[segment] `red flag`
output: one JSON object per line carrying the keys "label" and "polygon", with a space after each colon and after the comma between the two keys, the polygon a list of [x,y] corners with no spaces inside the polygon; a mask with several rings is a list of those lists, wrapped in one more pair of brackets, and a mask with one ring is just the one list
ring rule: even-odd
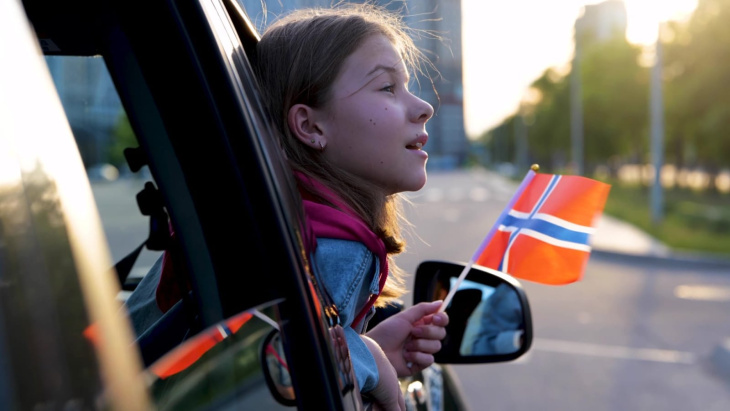
{"label": "red flag", "polygon": [[161,379],[165,379],[186,369],[196,362],[207,352],[217,344],[221,342],[231,335],[236,333],[241,327],[253,317],[252,311],[248,310],[238,314],[222,322],[203,331],[181,344],[151,365],[149,368],[151,372]]}
{"label": "red flag", "polygon": [[591,251],[589,237],[595,230],[595,225],[603,210],[611,185],[580,176],[566,176],[536,173],[530,170],[513,197],[471,260],[477,264],[504,272],[516,277],[535,282],[554,285],[571,283],[581,279]]}

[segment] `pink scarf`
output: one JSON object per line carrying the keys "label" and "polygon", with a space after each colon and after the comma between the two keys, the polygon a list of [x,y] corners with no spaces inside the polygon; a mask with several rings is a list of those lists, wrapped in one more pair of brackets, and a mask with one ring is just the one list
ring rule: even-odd
{"label": "pink scarf", "polygon": [[315,238],[314,243],[316,247],[316,238],[326,238],[350,240],[361,242],[373,253],[378,257],[380,265],[378,294],[372,295],[354,319],[352,324],[354,328],[365,317],[384,288],[388,273],[388,263],[385,245],[381,238],[376,235],[335,193],[321,183],[298,172],[295,176],[306,185],[312,188],[336,205],[339,209],[306,199],[303,200],[306,218],[309,228]]}

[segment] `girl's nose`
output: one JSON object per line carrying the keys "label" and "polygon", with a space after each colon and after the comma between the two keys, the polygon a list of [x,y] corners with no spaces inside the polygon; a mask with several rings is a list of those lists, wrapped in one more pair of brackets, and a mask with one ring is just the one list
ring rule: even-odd
{"label": "girl's nose", "polygon": [[414,95],[413,96],[414,100],[413,109],[413,120],[417,122],[425,122],[430,119],[434,115],[434,111],[433,107],[429,103]]}

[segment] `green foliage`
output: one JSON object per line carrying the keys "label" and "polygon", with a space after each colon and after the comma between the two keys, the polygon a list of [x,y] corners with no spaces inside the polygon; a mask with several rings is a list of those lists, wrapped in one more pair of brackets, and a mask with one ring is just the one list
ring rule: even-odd
{"label": "green foliage", "polygon": [[607,41],[590,45],[584,52],[581,61],[581,75],[583,96],[585,164],[603,164],[611,155],[629,159],[642,158],[642,154],[648,151],[648,118],[649,94],[647,69],[639,65],[638,60],[642,50],[630,44],[623,38],[618,37]]}
{"label": "green foliage", "polygon": [[698,3],[696,11],[686,25],[672,24],[667,27],[665,45],[664,69],[666,77],[666,105],[668,156],[677,164],[701,165],[713,169],[730,166],[730,140],[727,135],[730,125],[730,96],[723,87],[730,69],[730,25],[726,24],[730,17],[730,0],[703,0]]}
{"label": "green foliage", "polygon": [[652,217],[650,213],[650,193],[648,187],[637,185],[631,186],[612,180],[612,188],[605,207],[605,213],[630,223],[645,231],[670,247],[677,250],[730,254],[730,196],[708,192],[698,193],[681,189],[664,190],[665,207],[663,220],[657,224],[652,223]]}
{"label": "green foliage", "polygon": [[138,143],[135,135],[127,116],[124,112],[119,118],[113,131],[110,145],[108,149],[107,157],[110,163],[118,168],[126,164],[126,160],[123,154],[123,149],[130,147],[137,147]]}
{"label": "green foliage", "polygon": [[531,85],[539,94],[540,102],[531,108],[533,121],[528,131],[528,144],[531,156],[531,161],[552,168],[561,168],[570,156],[570,92],[568,79],[559,74],[553,69],[548,69]]}
{"label": "green foliage", "polygon": [[[665,131],[664,158],[679,168],[686,166],[703,168],[711,172],[730,167],[730,95],[724,87],[730,68],[730,0],[700,0],[692,17],[685,23],[673,22],[664,26],[661,43]],[[640,64],[645,50],[628,42],[621,31],[608,40],[597,40],[588,33],[579,38],[582,45],[578,65],[570,70],[578,70],[581,81],[584,137],[584,161],[588,172],[597,166],[649,162],[649,126],[650,68]],[[570,126],[571,73],[559,74],[555,68],[548,68],[530,87],[540,98],[524,104],[499,126],[483,134],[482,140],[491,151],[494,162],[516,162],[514,121],[521,116],[526,120],[530,161],[539,163],[554,169],[563,168],[571,155]]]}

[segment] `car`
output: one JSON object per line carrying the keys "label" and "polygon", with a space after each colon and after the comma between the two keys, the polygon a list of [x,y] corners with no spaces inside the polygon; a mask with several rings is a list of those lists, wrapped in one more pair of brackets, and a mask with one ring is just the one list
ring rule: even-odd
{"label": "car", "polygon": [[[372,406],[358,390],[335,307],[318,281],[301,200],[261,104],[249,60],[259,36],[242,6],[234,0],[54,0],[3,0],[0,4],[0,53],[7,62],[0,77],[0,376],[0,409],[229,410],[296,409],[307,410],[365,410]],[[400,381],[409,409],[448,410],[467,409],[447,364],[511,361],[528,352],[533,337],[528,300],[518,280],[486,268],[447,261],[424,261],[416,272],[413,304],[455,294],[448,308],[451,329],[433,366]],[[506,330],[517,345],[505,352],[471,352],[484,302],[505,287],[513,298],[520,325]],[[100,142],[112,137],[123,144],[124,165],[139,177],[121,176],[114,181],[92,182],[86,166],[107,162]],[[135,298],[154,303],[159,312],[140,318],[129,301]],[[145,282],[154,281],[153,294],[140,295]],[[380,310],[374,323],[394,312],[393,308]],[[472,305],[468,311],[456,310],[457,305]]]}

